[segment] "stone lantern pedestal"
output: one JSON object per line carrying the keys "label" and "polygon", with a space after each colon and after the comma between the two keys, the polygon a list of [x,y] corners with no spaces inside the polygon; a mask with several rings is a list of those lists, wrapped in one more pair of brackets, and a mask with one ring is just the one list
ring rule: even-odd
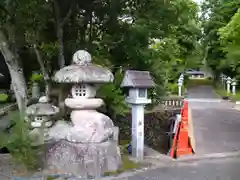
{"label": "stone lantern pedestal", "polygon": [[114,134],[115,127],[112,121],[108,116],[96,111],[97,108],[103,105],[103,100],[99,98],[95,98],[97,88],[100,84],[112,82],[114,78],[110,71],[100,66],[95,65],[91,63],[91,56],[88,52],[80,50],[75,53],[73,57],[73,64],[59,70],[55,75],[54,80],[59,83],[70,83],[72,86],[70,97],[65,99],[65,105],[71,109],[71,125],[63,121],[59,121],[55,126],[51,128],[50,133],[51,139],[57,143],[47,152],[47,167],[50,169],[75,174],[84,178],[93,177],[99,177],[106,172],[118,170],[121,164],[121,157],[117,142],[115,141]]}

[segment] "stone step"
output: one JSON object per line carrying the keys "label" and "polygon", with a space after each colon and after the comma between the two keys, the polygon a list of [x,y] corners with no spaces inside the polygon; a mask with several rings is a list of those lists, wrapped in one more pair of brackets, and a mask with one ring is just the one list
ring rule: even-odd
{"label": "stone step", "polygon": [[215,99],[211,98],[213,99],[209,98],[187,98],[185,99],[189,102],[196,102],[211,103],[218,103],[225,102],[223,100],[219,99]]}

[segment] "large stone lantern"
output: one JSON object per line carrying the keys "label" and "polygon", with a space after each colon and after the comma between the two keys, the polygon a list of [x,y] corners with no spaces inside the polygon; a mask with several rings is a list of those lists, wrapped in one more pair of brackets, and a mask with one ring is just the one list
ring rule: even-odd
{"label": "large stone lantern", "polygon": [[[105,115],[96,111],[95,109],[103,105],[103,100],[99,98],[95,98],[96,92],[99,85],[100,84],[108,83],[114,80],[113,74],[108,70],[100,66],[94,65],[91,62],[91,56],[87,51],[80,50],[75,53],[73,57],[73,65],[68,66],[58,71],[55,75],[54,80],[59,83],[68,83],[72,84],[71,93],[71,97],[65,99],[65,105],[70,108],[73,109],[71,113],[71,120],[73,124],[72,133],[68,134],[67,139],[71,141],[80,142],[99,142],[103,141],[107,138],[113,134],[113,123],[111,119]],[[79,132],[83,133],[80,136]]]}
{"label": "large stone lantern", "polygon": [[98,177],[105,172],[110,171],[116,171],[119,167],[121,163],[121,159],[119,149],[116,141],[114,141],[114,132],[115,128],[113,122],[108,116],[96,111],[97,108],[103,105],[103,100],[99,98],[95,98],[96,92],[100,84],[108,83],[114,80],[113,74],[107,69],[91,63],[91,56],[87,51],[79,50],[73,56],[73,61],[72,65],[64,67],[57,72],[54,77],[54,81],[61,83],[67,83],[72,86],[70,94],[70,97],[65,99],[65,105],[71,109],[72,109],[71,116],[72,125],[62,121],[57,123],[51,130],[50,134],[51,138],[59,141],[49,154],[48,159],[48,164],[55,169],[75,173],[86,177],[90,175],[94,177]]}

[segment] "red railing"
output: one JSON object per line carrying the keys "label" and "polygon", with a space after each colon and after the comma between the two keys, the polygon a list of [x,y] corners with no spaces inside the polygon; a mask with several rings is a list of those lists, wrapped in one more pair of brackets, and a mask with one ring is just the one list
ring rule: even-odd
{"label": "red railing", "polygon": [[190,141],[189,136],[189,130],[188,119],[189,121],[188,112],[188,102],[184,100],[184,104],[181,110],[181,121],[178,123],[177,128],[173,141],[172,147],[170,152],[170,156],[173,158],[177,158],[184,155],[188,155],[193,154],[193,152]]}

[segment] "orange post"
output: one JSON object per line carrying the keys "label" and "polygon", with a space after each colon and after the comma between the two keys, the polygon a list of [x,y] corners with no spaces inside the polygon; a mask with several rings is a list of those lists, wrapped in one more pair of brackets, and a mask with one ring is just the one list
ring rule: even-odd
{"label": "orange post", "polygon": [[176,156],[179,157],[183,155],[187,155],[192,154],[192,148],[190,146],[188,132],[189,131],[188,126],[188,102],[186,101],[184,101],[184,105],[181,111],[181,116],[182,114],[180,126],[179,135],[177,143],[177,149]]}

